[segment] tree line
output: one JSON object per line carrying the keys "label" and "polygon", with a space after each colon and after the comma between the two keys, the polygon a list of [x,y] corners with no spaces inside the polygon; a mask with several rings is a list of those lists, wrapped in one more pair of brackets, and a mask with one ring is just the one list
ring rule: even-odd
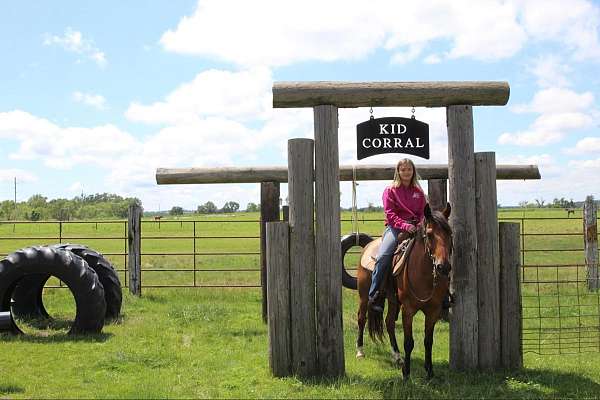
{"label": "tree line", "polygon": [[40,194],[35,194],[25,201],[15,203],[14,201],[8,200],[0,202],[0,219],[5,220],[27,220],[31,221],[48,220],[62,220],[60,221],[95,219],[120,219],[127,218],[129,205],[132,204],[142,205],[141,200],[137,198],[124,198],[115,194],[105,193],[100,194],[86,195],[77,196],[72,199],[65,199],[61,198],[49,200],[44,196]]}
{"label": "tree line", "polygon": [[[229,201],[224,204],[222,208],[218,208],[212,201],[208,201],[203,204],[198,206],[194,213],[199,214],[233,213],[240,211],[240,204],[233,201]],[[178,216],[190,211],[185,210],[179,206],[173,206],[169,211],[169,215]],[[260,211],[260,204],[250,202],[243,211],[248,212],[256,212]]]}

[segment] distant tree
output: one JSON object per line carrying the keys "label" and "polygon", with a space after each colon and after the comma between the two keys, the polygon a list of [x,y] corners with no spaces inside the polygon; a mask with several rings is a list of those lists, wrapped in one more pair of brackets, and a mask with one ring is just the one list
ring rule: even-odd
{"label": "distant tree", "polygon": [[197,207],[197,213],[204,214],[216,213],[218,210],[216,206],[213,202],[209,201],[204,204]]}
{"label": "distant tree", "polygon": [[39,221],[41,218],[41,213],[37,210],[33,209],[30,214],[28,219],[31,221]]}
{"label": "distant tree", "polygon": [[545,202],[546,201],[542,198],[538,199],[535,199],[536,205],[539,209],[540,208],[544,207]]}
{"label": "distant tree", "polygon": [[228,201],[230,202],[225,203],[222,209],[220,210],[224,213],[226,213],[237,212],[239,209],[239,205],[238,203],[233,201]]}
{"label": "distant tree", "polygon": [[250,204],[249,202],[246,208],[246,212],[255,212],[259,211],[259,206],[256,204],[251,202]]}
{"label": "distant tree", "polygon": [[178,206],[173,206],[169,212],[170,215],[183,215],[183,211],[184,212],[183,208]]}

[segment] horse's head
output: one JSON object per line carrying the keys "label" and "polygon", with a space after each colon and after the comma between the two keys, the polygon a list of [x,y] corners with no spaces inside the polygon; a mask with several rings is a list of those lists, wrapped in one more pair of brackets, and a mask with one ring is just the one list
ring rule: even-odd
{"label": "horse's head", "polygon": [[425,222],[424,226],[425,230],[425,244],[426,250],[432,261],[434,268],[434,277],[439,272],[448,275],[451,269],[450,257],[452,252],[452,231],[448,222],[448,218],[452,208],[448,202],[445,208],[442,212],[431,210],[429,204],[426,204],[424,212],[425,218]]}

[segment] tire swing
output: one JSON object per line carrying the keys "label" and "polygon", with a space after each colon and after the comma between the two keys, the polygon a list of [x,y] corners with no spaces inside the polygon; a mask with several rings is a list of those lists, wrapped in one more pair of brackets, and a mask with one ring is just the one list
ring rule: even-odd
{"label": "tire swing", "polygon": [[[104,296],[104,289],[95,271],[87,265],[84,259],[71,252],[64,249],[40,246],[35,246],[18,250],[10,254],[0,262],[0,312],[11,312],[11,305],[16,305],[16,301],[12,304],[11,299],[15,288],[22,279],[32,275],[55,276],[65,283],[72,293],[76,304],[76,316],[68,334],[97,333],[102,331],[106,309],[106,302]],[[23,333],[17,326],[13,324],[13,333]]]}
{"label": "tire swing", "polygon": [[356,201],[356,187],[358,184],[356,181],[356,170],[354,165],[353,170],[352,193],[352,217],[353,233],[344,236],[341,240],[342,276],[342,285],[348,289],[357,290],[357,279],[348,273],[344,265],[344,258],[349,249],[355,246],[359,246],[363,248],[374,239],[370,236],[359,232]]}
{"label": "tire swing", "polygon": [[[104,293],[106,304],[105,321],[113,321],[119,318],[122,302],[122,293],[121,284],[116,271],[110,262],[100,253],[83,245],[75,244],[59,244],[51,246],[53,248],[69,251],[82,258],[87,262],[88,266],[94,270],[104,288]],[[12,310],[14,316],[22,318],[48,318],[49,316],[43,304],[42,295],[43,287],[51,275],[47,274],[34,274],[23,277],[16,286],[12,294],[13,303]]]}

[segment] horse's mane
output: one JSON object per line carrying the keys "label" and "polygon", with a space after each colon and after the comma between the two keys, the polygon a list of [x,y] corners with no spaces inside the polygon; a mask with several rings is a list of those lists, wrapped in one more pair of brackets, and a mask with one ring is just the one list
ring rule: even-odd
{"label": "horse's mane", "polygon": [[436,225],[437,225],[446,233],[451,237],[452,235],[452,230],[448,222],[442,213],[443,212],[437,211],[432,211],[431,216],[431,218]]}

